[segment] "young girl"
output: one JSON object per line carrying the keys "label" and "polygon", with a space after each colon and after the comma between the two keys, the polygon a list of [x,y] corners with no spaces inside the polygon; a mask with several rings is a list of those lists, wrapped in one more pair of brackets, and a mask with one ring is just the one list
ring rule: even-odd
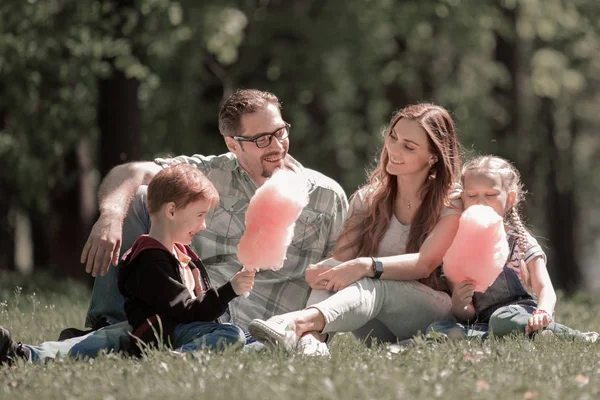
{"label": "young girl", "polygon": [[489,331],[496,336],[502,336],[513,333],[522,333],[531,334],[546,331],[578,337],[588,341],[596,341],[599,335],[594,332],[583,333],[553,322],[553,318],[556,296],[546,266],[546,256],[537,242],[528,232],[522,222],[518,210],[523,197],[523,190],[518,171],[507,161],[499,157],[491,156],[481,156],[467,163],[463,168],[461,177],[463,189],[462,198],[465,209],[477,204],[489,206],[497,213],[504,218],[510,250],[510,254],[502,272],[496,280],[484,293],[474,292],[474,282],[466,281],[454,285],[452,292],[452,312],[458,320],[467,323],[437,322],[428,327],[428,332],[434,331],[453,338],[468,337],[486,337]]}

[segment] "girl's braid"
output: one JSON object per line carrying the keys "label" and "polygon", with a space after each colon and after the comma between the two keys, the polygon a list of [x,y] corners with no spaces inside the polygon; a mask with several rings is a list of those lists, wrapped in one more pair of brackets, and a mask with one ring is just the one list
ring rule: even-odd
{"label": "girl's braid", "polygon": [[516,231],[517,243],[519,247],[520,251],[520,259],[523,255],[523,254],[527,249],[527,232],[521,219],[516,205],[507,212],[506,216],[508,220],[508,225]]}
{"label": "girl's braid", "polygon": [[516,205],[514,205],[506,214],[507,221],[509,226],[515,230],[517,243],[519,250],[517,256],[519,260],[519,264],[522,277],[522,282],[527,286],[527,290],[531,288],[530,274],[527,268],[528,267],[522,268],[520,262],[524,256],[524,254],[527,249],[528,244],[527,237],[527,232],[525,227],[521,219]]}

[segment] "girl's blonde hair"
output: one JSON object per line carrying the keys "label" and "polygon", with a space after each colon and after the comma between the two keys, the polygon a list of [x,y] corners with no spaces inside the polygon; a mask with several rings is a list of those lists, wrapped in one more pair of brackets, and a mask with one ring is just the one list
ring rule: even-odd
{"label": "girl's blonde hair", "polygon": [[510,162],[503,158],[496,156],[486,155],[477,157],[471,160],[464,165],[461,172],[461,183],[464,188],[464,176],[469,173],[484,173],[497,174],[501,177],[503,189],[508,192],[515,192],[516,194],[514,202],[510,208],[506,210],[504,216],[506,224],[515,231],[517,238],[517,242],[522,253],[527,250],[527,230],[520,214],[520,206],[524,200],[525,192],[521,180],[520,173]]}

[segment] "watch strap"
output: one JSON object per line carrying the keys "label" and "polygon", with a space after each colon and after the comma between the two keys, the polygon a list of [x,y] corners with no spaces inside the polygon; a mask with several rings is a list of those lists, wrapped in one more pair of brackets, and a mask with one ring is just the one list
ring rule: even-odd
{"label": "watch strap", "polygon": [[380,279],[380,278],[383,273],[383,263],[378,259],[374,257],[371,257],[373,262],[372,266],[374,273],[373,279]]}

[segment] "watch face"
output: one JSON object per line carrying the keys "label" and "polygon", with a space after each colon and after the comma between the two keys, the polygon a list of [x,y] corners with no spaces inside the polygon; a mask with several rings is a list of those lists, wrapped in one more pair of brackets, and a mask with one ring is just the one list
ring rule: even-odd
{"label": "watch face", "polygon": [[375,278],[379,278],[383,272],[383,266],[382,262],[378,260],[374,260],[374,264]]}

